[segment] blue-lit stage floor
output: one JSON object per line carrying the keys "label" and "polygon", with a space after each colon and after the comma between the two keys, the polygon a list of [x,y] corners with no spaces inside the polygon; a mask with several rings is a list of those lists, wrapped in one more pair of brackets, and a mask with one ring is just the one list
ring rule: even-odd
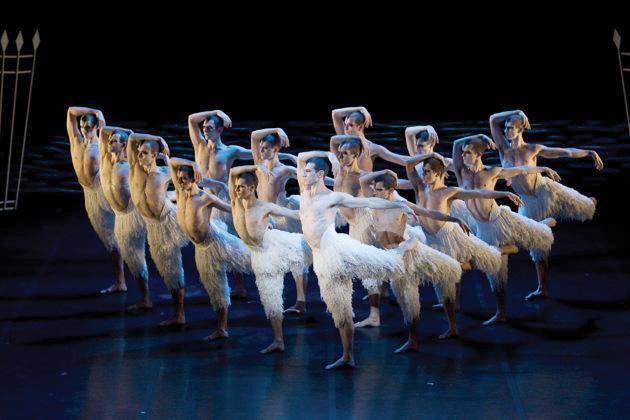
{"label": "blue-lit stage floor", "polygon": [[[251,417],[268,418],[308,416],[318,418],[429,416],[436,417],[460,416],[489,418],[591,416],[620,417],[628,413],[627,389],[630,385],[630,292],[628,252],[621,227],[602,223],[558,227],[552,259],[552,299],[528,304],[522,297],[535,286],[535,272],[525,253],[512,257],[508,300],[509,324],[491,328],[479,325],[493,312],[493,300],[487,282],[477,273],[467,273],[463,285],[463,311],[458,316],[461,339],[440,341],[435,337],[447,327],[443,315],[428,308],[436,300],[431,288],[422,288],[423,309],[420,326],[421,348],[417,354],[394,355],[392,351],[406,339],[401,314],[395,304],[383,303],[381,328],[356,331],[356,371],[327,372],[323,365],[338,358],[341,346],[314,280],[308,286],[308,316],[285,320],[286,353],[263,356],[257,352],[271,341],[271,333],[251,278],[247,279],[251,300],[234,302],[230,315],[230,340],[211,344],[201,341],[216,320],[198,280],[191,247],[184,252],[190,288],[187,303],[188,326],[181,330],[162,329],[156,325],[172,311],[166,290],[152,268],[151,288],[156,305],[150,314],[129,315],[123,309],[139,297],[130,280],[128,294],[97,298],[93,292],[111,283],[110,265],[80,208],[75,207],[76,215],[45,214],[30,223],[19,219],[2,227],[2,273],[0,307],[2,386],[0,401],[4,418],[40,418],[64,416],[91,418],[126,418],[148,416],[163,418]],[[357,320],[369,312],[362,287],[357,283],[353,300]],[[285,301],[292,305],[295,291],[291,279],[286,280]]]}
{"label": "blue-lit stage floor", "polygon": [[[480,324],[494,312],[494,300],[487,282],[478,272],[466,273],[463,285],[463,310],[458,315],[461,338],[442,342],[436,337],[447,328],[443,313],[429,309],[436,299],[432,288],[422,288],[423,311],[419,327],[421,347],[417,354],[393,355],[393,351],[404,342],[406,334],[399,308],[387,299],[382,303],[382,327],[355,332],[357,370],[328,373],[323,366],[339,357],[342,348],[331,319],[325,311],[314,276],[308,286],[308,316],[285,319],[286,353],[263,356],[257,353],[271,341],[271,329],[263,313],[252,278],[247,277],[250,300],[234,302],[229,316],[230,340],[210,344],[200,340],[213,328],[216,319],[198,279],[191,246],[183,251],[188,282],[187,327],[177,331],[156,326],[172,312],[166,288],[150,263],[154,310],[147,314],[127,314],[123,308],[139,299],[133,281],[128,278],[128,294],[100,297],[94,292],[112,284],[110,261],[88,222],[68,158],[67,140],[58,138],[28,151],[22,209],[16,214],[3,214],[0,220],[0,364],[1,368],[0,411],[2,418],[47,418],[60,416],[90,418],[297,418],[370,418],[437,417],[494,418],[625,417],[630,410],[627,394],[630,387],[630,262],[626,234],[628,223],[618,216],[617,194],[605,193],[607,181],[623,188],[629,148],[623,125],[609,126],[596,122],[555,122],[541,125],[529,138],[553,144],[596,146],[608,167],[603,173],[594,173],[591,161],[550,161],[567,183],[599,198],[602,212],[592,224],[558,226],[551,258],[551,299],[532,303],[523,299],[536,285],[534,268],[525,253],[511,257],[507,325],[484,327]],[[326,147],[330,123],[303,127],[297,123],[286,126],[294,151]],[[487,129],[487,122],[435,124],[442,141],[438,149],[448,151],[452,138]],[[372,138],[398,152],[405,151],[401,139],[405,123],[376,126]],[[189,157],[191,150],[183,126],[162,126],[173,155]],[[362,287],[356,283],[354,299],[355,319],[363,319],[369,311]],[[247,130],[276,124],[252,123],[225,139],[246,146]],[[292,305],[296,293],[292,279],[285,281],[285,304]]]}

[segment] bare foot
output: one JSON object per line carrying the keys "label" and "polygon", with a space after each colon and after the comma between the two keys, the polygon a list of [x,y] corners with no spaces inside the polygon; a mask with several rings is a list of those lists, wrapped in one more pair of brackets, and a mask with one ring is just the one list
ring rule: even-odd
{"label": "bare foot", "polygon": [[279,342],[275,341],[270,345],[259,352],[262,354],[267,354],[275,352],[284,352],[285,348],[283,340]]}
{"label": "bare foot", "polygon": [[204,341],[211,341],[219,339],[224,339],[229,338],[229,334],[228,334],[227,330],[222,329],[218,329],[210,335],[203,338]]}
{"label": "bare foot", "polygon": [[550,217],[541,221],[541,223],[546,225],[551,228],[553,228],[557,226],[557,222],[556,219]]}
{"label": "bare foot", "polygon": [[401,347],[395,350],[395,353],[416,352],[418,349],[418,345],[417,341],[413,340],[408,340],[408,341],[404,343]]}
{"label": "bare foot", "polygon": [[159,326],[178,326],[185,325],[186,321],[185,317],[184,315],[180,316],[174,315],[176,316],[171,317],[166,320],[161,322]]}
{"label": "bare foot", "polygon": [[354,327],[358,328],[369,327],[380,327],[380,316],[373,316],[371,315],[362,321],[358,322],[354,324]]}
{"label": "bare foot", "polygon": [[292,307],[288,308],[283,312],[286,314],[301,315],[305,315],[306,309],[305,302],[301,301],[297,301]]}
{"label": "bare foot", "polygon": [[506,316],[503,314],[495,314],[493,317],[483,323],[483,325],[487,326],[494,325],[500,323],[505,323],[506,321]]}
{"label": "bare foot", "polygon": [[107,288],[100,291],[101,294],[105,295],[109,294],[122,293],[127,291],[127,288],[125,284],[115,284]]}
{"label": "bare foot", "polygon": [[152,309],[152,302],[149,300],[144,300],[140,302],[127,307],[127,311],[139,311],[148,310]]}
{"label": "bare foot", "polygon": [[342,357],[335,362],[326,366],[325,369],[328,370],[337,369],[346,367],[350,368],[354,368],[355,364],[353,359],[346,360]]}
{"label": "bare foot", "polygon": [[525,299],[528,300],[542,299],[547,297],[547,291],[546,291],[539,288],[537,289],[526,296]]}
{"label": "bare foot", "polygon": [[453,338],[458,337],[458,331],[456,330],[448,329],[448,330],[439,336],[438,338],[441,339]]}

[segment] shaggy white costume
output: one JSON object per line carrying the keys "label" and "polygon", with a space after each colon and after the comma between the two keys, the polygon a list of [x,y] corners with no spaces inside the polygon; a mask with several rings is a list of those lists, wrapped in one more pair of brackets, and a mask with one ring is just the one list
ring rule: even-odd
{"label": "shaggy white costume", "polygon": [[87,187],[82,185],[84,193],[86,212],[92,226],[102,243],[109,252],[118,249],[114,233],[115,215],[111,207],[104,196],[100,180],[100,175],[96,175],[92,187]]}
{"label": "shaggy white costume", "polygon": [[255,276],[255,281],[267,318],[281,316],[283,312],[283,298],[284,274],[291,272],[294,277],[307,271],[312,262],[312,253],[302,234],[286,232],[278,229],[266,229],[261,247],[251,247],[251,263]]}
{"label": "shaggy white costume", "polygon": [[[349,236],[364,244],[381,248],[376,236],[374,228],[374,223],[372,210],[368,208],[356,208],[351,210],[355,216],[352,219],[347,221],[349,226]],[[368,290],[368,294],[374,294],[379,293],[379,289],[382,281],[372,278],[362,278],[361,282],[364,288]]]}
{"label": "shaggy white costume", "polygon": [[230,290],[227,279],[226,271],[247,273],[251,271],[251,255],[249,250],[239,238],[229,233],[224,222],[217,220],[211,220],[207,237],[202,243],[193,243],[195,247],[195,260],[201,282],[208,294],[212,307],[216,311],[230,306]]}
{"label": "shaggy white costume", "polygon": [[520,195],[523,202],[523,206],[519,208],[519,214],[537,221],[540,221],[550,217],[560,221],[576,221],[583,222],[591,220],[595,212],[595,205],[591,199],[583,195],[574,189],[563,185],[549,178],[537,174],[534,195]]}
{"label": "shaggy white costume", "polygon": [[[513,212],[509,207],[494,205],[488,221],[479,221],[474,218],[462,200],[455,200],[452,204],[452,214],[465,220],[475,229],[477,237],[492,246],[513,245],[529,250],[533,260],[537,262],[546,260],[554,240],[551,230],[547,225]],[[499,283],[506,284],[508,275],[508,255],[502,255],[502,262],[501,267],[497,275],[487,275],[494,291]]]}
{"label": "shaggy white costume", "polygon": [[[419,286],[423,284],[432,283],[439,292],[442,302],[446,299],[454,300],[456,295],[456,285],[460,280],[462,272],[459,262],[452,258],[420,242],[417,247],[410,251],[405,253],[403,257],[405,270],[402,274],[391,278],[391,285],[404,316],[405,322],[409,322],[420,317],[420,305]],[[425,238],[422,229],[408,226],[404,235],[404,240],[414,237],[420,241]]]}
{"label": "shaggy white costume", "polygon": [[362,243],[345,234],[335,232],[335,225],[331,224],[321,237],[319,249],[313,249],[313,266],[318,279],[321,295],[329,311],[332,315],[336,328],[344,323],[351,322],[353,317],[352,306],[352,279],[371,278],[382,281],[394,276],[401,276],[403,271],[402,253],[397,250],[383,250]]}
{"label": "shaggy white costume", "polygon": [[[286,232],[297,233],[301,233],[302,229],[300,220],[279,216],[275,216],[272,218],[272,222],[276,229],[281,230]],[[292,195],[288,197],[282,193],[278,198],[277,204],[283,207],[293,210],[299,210],[300,206],[300,195]]]}
{"label": "shaggy white costume", "polygon": [[121,255],[134,278],[148,278],[148,270],[146,261],[145,248],[147,237],[145,222],[131,201],[126,211],[120,211],[114,210],[115,214],[115,224],[114,231],[116,240],[120,248]]}
{"label": "shaggy white costume", "polygon": [[184,273],[181,254],[181,249],[189,243],[187,236],[182,232],[176,219],[176,207],[169,199],[165,199],[164,205],[159,220],[143,217],[147,228],[147,235],[150,248],[150,253],[153,260],[168,289],[171,291],[185,286]]}

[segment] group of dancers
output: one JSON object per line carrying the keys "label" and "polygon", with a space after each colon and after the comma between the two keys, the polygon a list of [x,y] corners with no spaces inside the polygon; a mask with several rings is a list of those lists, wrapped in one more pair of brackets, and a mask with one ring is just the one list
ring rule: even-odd
{"label": "group of dancers", "polygon": [[[354,366],[353,339],[355,327],[380,326],[379,302],[389,283],[408,326],[408,340],[396,352],[415,351],[418,346],[416,329],[420,314],[419,285],[432,283],[449,325],[440,338],[456,337],[462,273],[473,268],[486,274],[496,300],[496,313],[484,325],[506,322],[505,296],[508,279],[508,255],[523,249],[529,251],[536,268],[538,286],[526,299],[544,298],[548,292],[548,258],[554,239],[551,228],[559,221],[587,221],[593,218],[597,202],[562,184],[555,170],[537,165],[537,158],[592,158],[598,171],[604,164],[594,150],[549,147],[525,142],[523,135],[530,126],[527,116],[519,110],[493,114],[489,120],[492,139],[481,133],[455,140],[450,159],[436,152],[440,140],[432,125],[408,127],[404,134],[409,156],[399,155],[367,139],[365,131],[373,122],[366,107],[338,108],[331,113],[336,134],[330,138],[330,151],[304,151],[295,155],[279,152],[290,146],[289,138],[281,127],[252,131],[250,149],[224,143],[221,135],[233,125],[228,115],[219,110],[191,114],[188,119],[189,134],[194,150],[194,161],[171,156],[167,142],[161,137],[107,125],[102,111],[93,108],[69,107],[67,125],[73,167],[84,192],[86,212],[94,229],[113,259],[116,282],[101,293],[126,292],[124,263],[134,278],[143,298],[129,310],[148,310],[152,307],[145,250],[148,241],[151,258],[172,296],[176,312],[161,325],[185,325],[184,305],[186,284],[181,251],[192,241],[198,274],[217,316],[217,327],[207,340],[228,338],[228,310],[232,298],[245,296],[244,274],[253,273],[263,309],[273,328],[273,342],[260,353],[284,351],[282,325],[284,313],[306,313],[306,289],[310,265],[316,274],[321,296],[338,329],[343,347],[342,357],[326,369]],[[368,293],[370,312],[368,318],[354,324],[352,304],[353,280],[360,280]],[[285,310],[283,304],[284,276],[291,272],[296,284],[296,304]],[[376,157],[405,168],[408,179],[399,179],[393,170],[372,171]],[[483,163],[484,153],[497,149],[502,166],[488,166]],[[301,194],[287,196],[286,183],[297,179]],[[397,189],[414,190],[416,202],[412,203],[397,193]],[[516,193],[494,190],[499,179],[504,179]],[[494,200],[506,198],[518,207],[518,213]],[[444,179],[454,173],[458,186],[447,186]],[[233,166],[236,160],[254,161],[251,165]],[[227,271],[233,274],[234,291],[228,285]]]}

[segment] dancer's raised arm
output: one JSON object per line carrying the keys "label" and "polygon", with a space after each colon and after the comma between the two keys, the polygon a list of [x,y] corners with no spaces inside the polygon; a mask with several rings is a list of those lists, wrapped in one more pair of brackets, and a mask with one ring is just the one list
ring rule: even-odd
{"label": "dancer's raised arm", "polygon": [[332,111],[332,118],[334,127],[336,134],[345,134],[344,125],[344,121],[346,117],[350,114],[354,112],[358,112],[363,114],[365,120],[363,126],[368,127],[372,126],[372,120],[371,116],[365,107],[359,106],[357,107],[348,107],[344,108],[336,109]]}

